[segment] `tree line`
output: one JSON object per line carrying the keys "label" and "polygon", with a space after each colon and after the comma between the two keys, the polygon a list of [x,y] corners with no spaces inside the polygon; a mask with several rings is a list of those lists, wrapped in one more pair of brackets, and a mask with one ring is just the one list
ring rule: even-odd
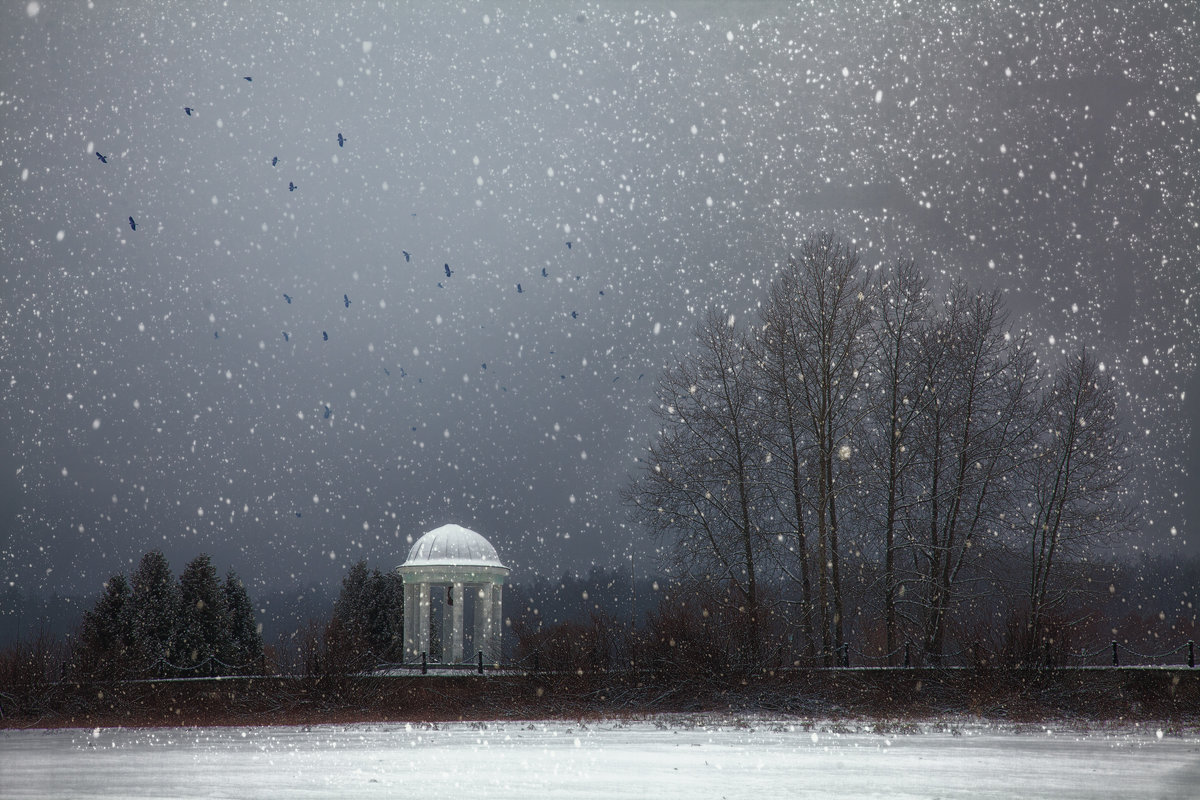
{"label": "tree line", "polygon": [[910,257],[874,271],[861,268],[856,248],[827,233],[809,235],[771,283],[755,320],[743,321],[712,309],[695,328],[695,348],[660,376],[654,408],[661,429],[624,494],[635,518],[668,547],[671,571],[692,585],[690,601],[724,620],[747,665],[777,659],[832,664],[852,646],[883,663],[897,664],[906,645],[917,647],[926,662],[937,663],[982,638],[1019,659],[1043,659],[1086,613],[1086,592],[1104,588],[1090,569],[1098,546],[1134,529],[1125,478],[1129,456],[1112,379],[1086,347],[1069,353],[1038,352],[1027,333],[1014,328],[1000,292],[979,292],[959,283],[938,296]]}
{"label": "tree line", "polygon": [[221,582],[208,554],[201,554],[187,564],[177,581],[164,555],[156,549],[145,554],[130,577],[120,574],[112,575],[95,605],[85,616],[65,670],[75,676],[96,679],[115,679],[256,674],[262,670],[263,644],[261,633],[246,587],[232,569]]}

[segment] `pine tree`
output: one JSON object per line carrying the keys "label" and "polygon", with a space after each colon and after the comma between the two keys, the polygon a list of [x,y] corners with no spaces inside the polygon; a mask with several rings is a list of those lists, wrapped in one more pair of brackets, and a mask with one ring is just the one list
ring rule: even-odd
{"label": "pine tree", "polygon": [[121,676],[131,665],[133,653],[133,638],[131,626],[130,607],[131,590],[123,573],[111,577],[105,585],[105,592],[97,602],[95,608],[85,613],[80,639],[75,655],[75,666],[85,674],[100,679],[114,679]]}
{"label": "pine tree", "polygon": [[219,660],[221,654],[227,652],[229,635],[224,595],[215,569],[208,554],[201,554],[191,561],[180,576],[179,635],[180,662],[193,675],[218,675],[225,669]]}
{"label": "pine tree", "polygon": [[179,590],[166,558],[160,551],[154,550],[144,555],[131,579],[131,596],[129,604],[130,626],[134,649],[134,667],[138,673],[158,675],[170,674],[169,664],[177,655],[177,635],[179,604]]}
{"label": "pine tree", "polygon": [[383,574],[377,570],[369,571],[365,561],[360,561],[353,566],[345,577],[326,636],[330,655],[342,669],[352,671],[369,668],[402,657],[403,584],[397,575]]}
{"label": "pine tree", "polygon": [[263,644],[260,629],[254,618],[253,607],[243,582],[231,569],[227,574],[223,588],[227,620],[226,627],[228,633],[227,650],[220,656],[221,660],[244,673],[256,670],[263,651]]}

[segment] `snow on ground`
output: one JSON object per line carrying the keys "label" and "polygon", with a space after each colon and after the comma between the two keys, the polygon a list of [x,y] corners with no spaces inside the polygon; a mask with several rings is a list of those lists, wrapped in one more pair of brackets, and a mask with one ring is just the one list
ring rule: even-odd
{"label": "snow on ground", "polygon": [[666,717],[642,721],[453,723],[432,725],[372,724],[325,726],[0,731],[0,793],[6,798],[193,798],[455,797],[472,798],[756,798],[1120,798],[1193,798],[1200,789],[1200,738],[1137,728],[1084,732],[1050,726],[996,727],[976,723],[911,725],[879,734],[866,725],[805,724],[758,719]]}

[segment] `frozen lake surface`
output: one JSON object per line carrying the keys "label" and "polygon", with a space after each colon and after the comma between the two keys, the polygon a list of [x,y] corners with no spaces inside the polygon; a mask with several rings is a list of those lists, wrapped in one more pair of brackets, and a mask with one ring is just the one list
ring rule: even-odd
{"label": "frozen lake surface", "polygon": [[0,794],[7,798],[288,798],[432,796],[475,798],[817,798],[1170,798],[1195,797],[1200,789],[1200,737],[1129,728],[1082,732],[1048,726],[990,726],[974,723],[921,724],[877,733],[868,725],[725,718],[667,717],[639,721],[450,723],[433,725],[367,724],[296,727],[253,727],[0,731]]}

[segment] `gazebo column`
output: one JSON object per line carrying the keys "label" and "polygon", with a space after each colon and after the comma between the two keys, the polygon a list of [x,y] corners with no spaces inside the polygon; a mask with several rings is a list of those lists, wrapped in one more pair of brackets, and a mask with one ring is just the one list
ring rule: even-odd
{"label": "gazebo column", "polygon": [[429,654],[430,638],[430,618],[431,610],[430,587],[428,583],[423,582],[418,585],[417,620],[417,640],[416,655],[423,653]]}
{"label": "gazebo column", "polygon": [[502,614],[502,594],[503,584],[496,583],[491,586],[491,596],[492,602],[490,606],[491,628],[492,634],[489,641],[492,652],[492,660],[498,662],[502,659],[502,644],[503,619]]}
{"label": "gazebo column", "polygon": [[416,584],[405,582],[403,587],[404,607],[404,653],[403,660],[408,661],[413,661],[419,658],[420,651],[417,646],[418,614],[418,601]]}
{"label": "gazebo column", "polygon": [[[458,663],[464,661],[464,584],[460,582],[454,582],[452,586],[452,593],[451,622],[448,657],[443,659],[451,663]],[[443,643],[444,653],[448,651]]]}
{"label": "gazebo column", "polygon": [[477,652],[481,651],[484,655],[484,660],[490,663],[494,661],[490,645],[493,613],[492,584],[488,583],[476,586],[477,598],[475,606],[473,643]]}

